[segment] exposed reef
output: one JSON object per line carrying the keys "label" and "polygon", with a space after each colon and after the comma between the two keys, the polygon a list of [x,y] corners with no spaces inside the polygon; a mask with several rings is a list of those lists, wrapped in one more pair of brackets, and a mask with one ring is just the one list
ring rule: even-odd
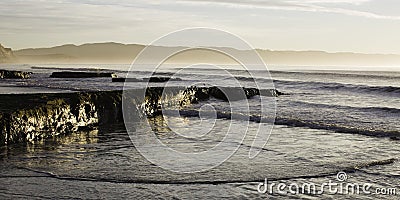
{"label": "exposed reef", "polygon": [[[107,124],[112,116],[113,118],[120,109],[113,103],[121,102],[121,92],[114,92],[82,93],[53,94],[13,95],[2,95],[0,106],[1,106],[0,121],[0,139],[1,145],[42,139],[70,133],[82,129],[92,129],[100,125]],[[119,121],[116,116],[112,121]]]}
{"label": "exposed reef", "polygon": [[117,77],[112,79],[112,82],[150,82],[161,83],[171,81],[180,81],[183,80],[179,78],[161,77],[153,77],[141,79],[133,78],[119,78]]}
{"label": "exposed reef", "polygon": [[142,79],[132,78],[124,78],[119,77],[115,78],[112,78],[112,82],[140,82],[144,81]]}
{"label": "exposed reef", "polygon": [[31,72],[14,71],[4,70],[0,70],[0,79],[27,79],[31,77],[29,76],[33,73]]}
{"label": "exposed reef", "polygon": [[65,71],[61,72],[53,72],[50,76],[50,78],[88,78],[105,77],[117,77],[116,74],[112,73],[108,73],[86,72],[76,72]]}
{"label": "exposed reef", "polygon": [[160,82],[175,81],[179,81],[182,79],[178,78],[162,77],[152,77],[143,79],[144,81],[153,82]]}
{"label": "exposed reef", "polygon": [[[106,127],[118,123],[123,123],[122,103],[125,98],[124,106],[129,106],[134,113],[130,116],[136,118],[151,117],[161,113],[161,109],[164,105],[181,107],[189,104],[198,102],[212,97],[223,100],[238,100],[241,98],[235,98],[235,94],[242,91],[242,98],[250,98],[261,93],[258,89],[250,88],[227,88],[205,87],[192,87],[188,88],[178,87],[165,88],[161,87],[151,87],[144,90],[110,91],[71,93],[39,94],[13,94],[3,95],[0,99],[0,146],[20,142],[29,142],[65,134],[84,129],[95,129],[99,127]],[[277,96],[278,92],[272,88],[268,93],[262,93],[264,95],[273,96]]]}

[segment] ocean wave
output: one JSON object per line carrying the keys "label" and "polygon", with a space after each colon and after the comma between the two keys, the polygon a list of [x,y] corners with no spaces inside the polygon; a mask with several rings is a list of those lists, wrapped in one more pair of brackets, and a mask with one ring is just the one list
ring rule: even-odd
{"label": "ocean wave", "polygon": [[[352,127],[341,124],[327,124],[319,122],[305,120],[301,119],[286,117],[279,117],[279,116],[275,118],[265,117],[258,115],[247,115],[240,113],[234,113],[228,112],[216,111],[216,115],[217,119],[227,119],[256,122],[257,123],[273,123],[276,125],[282,125],[294,127],[304,127],[314,129],[319,129],[332,131],[341,133],[356,134],[377,137],[385,137],[393,139],[400,139],[400,131],[377,130],[369,129],[364,129],[360,127]],[[200,112],[197,110],[180,110],[179,112],[181,116],[186,117],[199,117]],[[208,116],[212,117],[216,116],[212,113],[202,113],[203,118]],[[169,113],[167,110],[162,113],[168,115]],[[176,113],[172,111],[171,113]]]}
{"label": "ocean wave", "polygon": [[[351,78],[371,79],[373,78],[380,79],[399,79],[400,77],[400,73],[396,72],[389,75],[377,74],[367,74],[369,73],[363,74],[358,74],[350,71],[346,72],[345,71],[339,72],[331,72],[327,71],[322,72],[304,71],[271,71],[272,74],[286,74],[291,75],[289,74],[297,75],[301,75],[320,76],[328,76],[332,77],[333,76]],[[380,73],[378,72],[373,72],[376,73]],[[389,72],[384,72],[387,73]]]}
{"label": "ocean wave", "polygon": [[278,80],[274,80],[274,83],[278,85],[285,85],[302,87],[305,89],[328,90],[350,92],[365,93],[369,93],[383,95],[400,95],[400,87],[388,86],[379,86],[357,85],[352,84],[332,83],[316,82],[298,81]]}
{"label": "ocean wave", "polygon": [[320,129],[338,132],[341,133],[357,134],[376,137],[388,137],[392,139],[396,139],[400,138],[400,132],[398,131],[378,130],[364,129],[357,127],[349,127],[344,125],[334,124],[327,124],[316,122],[308,121],[300,119],[289,118],[277,117],[275,120],[275,124],[278,125],[282,125],[298,127],[305,127],[313,129]]}
{"label": "ocean wave", "polygon": [[400,114],[400,109],[396,108],[386,107],[357,107],[340,105],[324,104],[314,103],[299,101],[291,101],[290,100],[289,105],[302,106],[304,106],[316,108],[331,109],[338,109],[349,110],[365,112],[379,112],[396,114]]}
{"label": "ocean wave", "polygon": [[259,81],[268,82],[272,81],[277,87],[284,86],[296,87],[299,89],[306,89],[338,91],[349,92],[364,93],[368,93],[380,95],[388,95],[392,96],[393,95],[397,96],[400,95],[400,87],[390,86],[375,86],[365,85],[347,84],[332,82],[324,82],[306,81],[284,80],[274,79],[272,80],[268,78],[257,78],[241,76],[235,76],[234,78],[239,81],[252,82]]}

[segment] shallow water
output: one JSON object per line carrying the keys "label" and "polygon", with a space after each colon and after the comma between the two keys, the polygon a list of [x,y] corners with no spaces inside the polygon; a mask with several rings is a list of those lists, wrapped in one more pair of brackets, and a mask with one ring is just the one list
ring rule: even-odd
{"label": "shallow water", "polygon": [[[2,155],[1,171],[2,187],[0,194],[5,197],[12,193],[14,197],[29,195],[51,198],[59,197],[70,198],[132,198],[137,197],[168,198],[172,197],[181,198],[206,197],[255,197],[272,196],[267,194],[258,194],[257,185],[267,178],[276,182],[312,182],[317,184],[329,181],[336,181],[336,172],[352,169],[372,163],[397,157],[399,151],[398,142],[388,139],[336,133],[322,130],[312,130],[304,128],[292,128],[285,126],[276,126],[267,145],[255,159],[248,159],[248,153],[251,142],[251,135],[257,128],[257,124],[253,122],[250,126],[249,133],[237,152],[223,164],[209,171],[190,174],[174,173],[160,168],[150,163],[138,153],[132,144],[127,133],[121,130],[108,132],[97,131],[76,133],[68,137],[42,143],[25,146],[15,145],[8,148]],[[367,167],[348,172],[349,181],[353,183],[371,183],[375,187],[397,187],[397,179],[400,172],[397,162]],[[207,144],[218,142],[217,137],[212,137],[199,141],[193,140],[189,142],[182,139],[177,139],[167,134],[157,135],[166,143],[177,149],[190,149],[196,144],[198,149],[207,148]],[[227,125],[226,121],[222,120],[215,125],[215,132]],[[359,195],[360,199],[371,195]],[[305,195],[304,198],[312,198],[312,195]],[[197,119],[189,119],[195,124]],[[332,195],[321,195],[327,198]],[[383,199],[387,196],[378,196]]]}

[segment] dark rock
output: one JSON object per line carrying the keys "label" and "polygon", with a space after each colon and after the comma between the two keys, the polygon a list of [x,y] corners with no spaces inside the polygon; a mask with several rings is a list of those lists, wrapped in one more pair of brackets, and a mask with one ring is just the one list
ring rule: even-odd
{"label": "dark rock", "polygon": [[106,73],[88,72],[69,72],[63,71],[65,72],[54,72],[49,76],[52,78],[88,78],[105,77],[113,77],[111,78],[118,77],[113,73]]}
{"label": "dark rock", "polygon": [[2,95],[0,102],[0,139],[1,145],[22,142],[33,141],[65,134],[81,130],[87,130],[96,128],[104,124],[108,124],[114,122],[122,122],[122,114],[116,112],[121,112],[121,101],[122,91],[116,91],[114,92],[103,92],[56,94],[32,94],[28,95],[24,94]]}
{"label": "dark rock", "polygon": [[[0,102],[0,146],[13,143],[34,141],[55,136],[62,135],[81,130],[90,130],[98,128],[108,127],[113,125],[123,123],[125,116],[130,121],[145,117],[153,117],[160,114],[163,107],[178,109],[189,104],[198,102],[212,97],[224,100],[228,100],[226,93],[228,94],[230,100],[239,100],[245,98],[250,98],[259,94],[259,90],[252,88],[232,88],[202,87],[191,87],[187,88],[179,87],[150,87],[145,90],[140,89],[121,91],[113,91],[70,93],[42,94],[13,94],[1,95]],[[126,116],[123,115],[122,102],[133,112]],[[268,95],[274,96],[279,93],[275,90],[269,90]],[[242,94],[237,97],[233,96],[236,94]]]}
{"label": "dark rock", "polygon": [[275,89],[263,89],[259,91],[260,94],[259,95],[270,97],[277,97],[283,95],[287,95]]}
{"label": "dark rock", "polygon": [[[3,117],[0,121],[8,128],[2,131],[3,141],[6,141],[6,144],[13,143],[38,140],[38,139],[51,137],[72,132],[80,126],[88,125],[93,123],[97,123],[97,118],[94,111],[95,107],[88,102],[80,101],[79,104],[73,104],[69,99],[53,99],[46,102],[46,104],[34,107],[29,107],[11,112],[7,113],[3,113]],[[89,105],[90,109],[87,113],[85,109]],[[16,98],[20,98],[23,96],[13,96]],[[17,99],[14,103],[18,103]]]}
{"label": "dark rock", "polygon": [[31,77],[29,76],[33,73],[31,72],[14,71],[2,70],[0,70],[0,78],[3,79],[27,79]]}
{"label": "dark rock", "polygon": [[183,95],[180,105],[183,105],[193,103],[197,103],[203,100],[205,100],[209,99],[210,95],[209,94],[209,90],[208,88],[190,87],[183,92]]}
{"label": "dark rock", "polygon": [[398,136],[394,136],[390,137],[391,140],[395,140],[399,141],[400,139],[400,137]]}
{"label": "dark rock", "polygon": [[141,82],[144,80],[133,78],[112,78],[112,82]]}
{"label": "dark rock", "polygon": [[258,89],[252,88],[246,88],[228,87],[211,87],[209,90],[209,94],[215,98],[227,101],[234,101],[246,99],[250,98],[254,96],[259,95],[259,93]]}
{"label": "dark rock", "polygon": [[183,79],[178,78],[162,77],[152,77],[143,79],[144,81],[153,82],[161,82],[176,81],[180,81]]}
{"label": "dark rock", "polygon": [[114,78],[113,77],[112,82],[150,82],[161,83],[171,81],[179,81],[183,80],[179,78],[161,77],[151,77],[149,78],[140,79],[134,78]]}
{"label": "dark rock", "polygon": [[277,97],[282,93],[275,89],[267,89],[261,90],[261,91],[255,88],[251,88],[229,87],[210,87],[208,88],[199,88],[198,90],[202,89],[201,90],[201,91],[202,92],[198,91],[196,93],[200,92],[200,94],[206,94],[215,98],[226,101],[235,101],[239,100],[248,99],[258,95],[261,95],[271,97]]}

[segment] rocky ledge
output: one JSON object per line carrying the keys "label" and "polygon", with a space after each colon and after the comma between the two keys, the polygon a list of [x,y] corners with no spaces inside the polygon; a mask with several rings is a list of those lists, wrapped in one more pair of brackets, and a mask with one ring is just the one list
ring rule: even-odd
{"label": "rocky ledge", "polygon": [[50,78],[88,78],[105,77],[117,77],[116,74],[112,73],[108,73],[86,72],[74,72],[65,71],[61,72],[53,72],[50,76]]}
{"label": "rocky ledge", "polygon": [[117,78],[112,78],[112,82],[148,82],[161,83],[171,81],[181,81],[183,80],[179,78],[161,77],[153,77],[141,79],[133,78],[121,78],[115,77]]}
{"label": "rocky ledge", "polygon": [[31,72],[14,71],[4,70],[0,70],[0,79],[27,79],[31,77],[29,76],[33,73]]}
{"label": "rocky ledge", "polygon": [[[256,95],[278,96],[279,92],[273,89],[262,91],[252,88],[224,88],[208,87],[172,88],[152,87],[145,90],[113,91],[70,93],[42,94],[13,94],[3,95],[0,99],[0,146],[14,143],[25,142],[30,142],[65,134],[84,129],[95,129],[99,127],[107,127],[117,123],[123,123],[122,104],[124,98],[128,103],[123,106],[129,106],[136,112],[131,116],[140,118],[147,117],[152,117],[161,113],[161,107],[166,104],[179,107],[205,100],[212,97],[224,100],[238,100],[244,98],[250,98]],[[233,96],[241,91],[241,98],[230,98]]]}

